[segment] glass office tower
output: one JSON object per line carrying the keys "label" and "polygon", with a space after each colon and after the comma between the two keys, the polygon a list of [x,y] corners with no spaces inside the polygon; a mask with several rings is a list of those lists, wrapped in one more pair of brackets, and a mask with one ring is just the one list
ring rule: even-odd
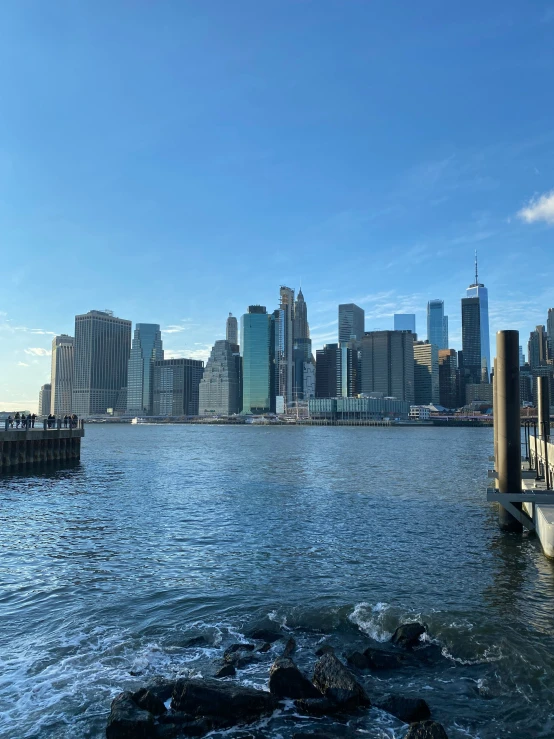
{"label": "glass office tower", "polygon": [[490,382],[491,364],[490,353],[488,291],[484,284],[478,282],[477,261],[476,262],[475,282],[466,289],[466,298],[462,299],[462,339],[464,368],[470,368],[474,363],[478,371],[473,373],[481,378],[475,377],[474,382]]}
{"label": "glass office tower", "polygon": [[243,405],[242,412],[246,414],[258,414],[270,412],[270,319],[264,306],[249,306],[248,312],[241,317],[241,348],[243,363]]}
{"label": "glass office tower", "polygon": [[127,396],[127,412],[135,414],[142,414],[151,415],[153,411],[153,372],[154,362],[164,359],[164,355],[160,328],[159,324],[150,324],[138,323],[135,327],[128,367]]}
{"label": "glass office tower", "polygon": [[415,336],[416,332],[416,318],[415,314],[394,314],[394,331],[411,331]]}
{"label": "glass office tower", "polygon": [[435,345],[439,350],[448,349],[448,317],[444,315],[444,300],[429,300],[427,307],[427,339],[429,343]]}

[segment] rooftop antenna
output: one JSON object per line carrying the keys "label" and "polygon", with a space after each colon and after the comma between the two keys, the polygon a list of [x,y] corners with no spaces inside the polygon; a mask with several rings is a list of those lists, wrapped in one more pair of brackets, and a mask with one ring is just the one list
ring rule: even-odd
{"label": "rooftop antenna", "polygon": [[478,265],[477,254],[477,250],[475,250],[475,285],[478,285]]}

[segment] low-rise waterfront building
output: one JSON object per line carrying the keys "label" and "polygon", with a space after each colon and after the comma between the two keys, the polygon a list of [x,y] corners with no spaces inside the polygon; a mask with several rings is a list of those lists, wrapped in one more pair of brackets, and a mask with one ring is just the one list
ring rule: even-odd
{"label": "low-rise waterfront building", "polygon": [[398,418],[405,419],[409,417],[410,403],[393,398],[379,397],[356,398],[352,397],[338,397],[336,398],[312,398],[308,402],[310,417],[316,419],[339,420],[380,420],[386,418]]}

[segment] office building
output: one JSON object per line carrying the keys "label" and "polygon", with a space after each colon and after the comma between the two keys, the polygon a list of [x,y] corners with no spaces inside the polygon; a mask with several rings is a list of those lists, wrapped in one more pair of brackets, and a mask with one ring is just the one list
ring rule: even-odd
{"label": "office building", "polygon": [[444,313],[444,301],[438,299],[427,302],[427,340],[436,346],[438,350],[444,350],[448,348],[449,339],[448,334],[448,317]]}
{"label": "office building", "polygon": [[309,367],[313,365],[312,346],[309,329],[307,310],[307,306],[301,288],[294,304],[293,335],[293,401],[308,399],[310,390],[305,385],[305,376],[308,380],[312,375],[311,371]]}
{"label": "office building", "polygon": [[76,316],[75,321],[74,356],[74,367],[72,391],[72,410],[80,417],[103,414],[115,408],[121,390],[126,387],[131,343],[131,321],[115,317],[111,311],[103,311],[93,310],[86,314]]}
{"label": "office building", "polygon": [[128,366],[126,409],[128,413],[139,415],[153,415],[153,373],[155,361],[164,360],[164,354],[160,326],[156,324],[137,323],[135,328]]}
{"label": "office building", "polygon": [[343,421],[357,421],[408,418],[410,407],[410,403],[392,398],[378,397],[362,397],[358,398],[350,397],[341,397],[337,398],[313,398],[308,401],[309,413],[311,418],[320,420]]}
{"label": "office building", "polygon": [[185,417],[198,416],[199,412],[199,387],[204,369],[203,361],[184,358],[170,359],[158,360],[154,362],[153,399],[153,407],[154,415],[159,416]]}
{"label": "office building", "polygon": [[550,308],[548,311],[546,329],[547,329],[548,343],[548,359],[554,359],[554,308]]}
{"label": "office building", "polygon": [[226,339],[230,344],[237,347],[239,342],[238,337],[238,325],[237,318],[232,315],[230,312],[226,322]]}
{"label": "office building", "polygon": [[301,339],[306,340],[310,338],[309,327],[307,313],[307,305],[300,287],[297,298],[294,304],[293,335],[295,340]]}
{"label": "office building", "polygon": [[414,403],[414,348],[413,333],[406,331],[374,331],[365,333],[362,340],[362,357],[361,364],[362,370],[361,383],[362,393],[367,394],[380,393],[386,397],[391,397],[410,403]]}
{"label": "office building", "polygon": [[525,365],[525,355],[524,355],[522,346],[520,344],[519,349],[519,366],[522,367]]}
{"label": "office building", "polygon": [[51,412],[57,416],[63,416],[72,414],[72,390],[74,367],[74,338],[64,334],[56,337],[52,340],[51,373]]}
{"label": "office building", "polygon": [[438,350],[439,374],[439,404],[448,409],[453,409],[457,408],[461,405],[459,400],[457,366],[457,353],[454,349]]}
{"label": "office building", "polygon": [[417,341],[413,343],[414,361],[414,392],[415,404],[422,405],[435,404],[439,404],[440,400],[439,381],[439,369],[438,350],[436,346],[428,342]]}
{"label": "office building", "polygon": [[294,290],[285,286],[280,287],[280,302],[276,331],[275,355],[276,369],[276,396],[281,399],[277,403],[284,408],[293,400],[294,390],[294,359],[293,355],[294,345]]}
{"label": "office building", "polygon": [[523,406],[524,403],[533,403],[534,379],[530,366],[527,363],[520,367],[520,374],[519,378],[520,390],[520,402]]}
{"label": "office building", "polygon": [[239,412],[239,378],[237,370],[236,354],[232,351],[236,344],[226,340],[220,340],[215,342],[205,368],[199,388],[199,416],[229,416]]}
{"label": "office building", "polygon": [[39,393],[38,414],[40,416],[48,416],[51,412],[51,385],[50,383],[42,385]]}
{"label": "office building", "polygon": [[[243,393],[242,412],[246,414],[262,414],[270,411],[270,333],[271,322],[265,307],[256,305],[248,307],[248,312],[241,317],[241,345],[243,384]],[[281,317],[281,313],[279,310],[276,319],[277,329]]]}
{"label": "office building", "polygon": [[340,304],[338,307],[338,342],[342,344],[351,340],[361,341],[363,337],[365,329],[365,313],[363,309],[356,305],[352,304]]}
{"label": "office building", "polygon": [[475,282],[466,289],[466,297],[462,299],[462,337],[463,369],[466,382],[477,384],[481,382],[489,383],[491,370],[490,353],[488,303],[488,292],[486,287],[478,281],[477,257],[475,263]]}
{"label": "office building", "polygon": [[315,397],[321,398],[328,397],[353,397],[356,393],[356,387],[358,363],[357,358],[356,342],[354,340],[345,345],[333,344],[325,345],[322,350],[317,350],[316,355],[315,373],[316,377],[315,392]]}
{"label": "office building", "polygon": [[415,314],[394,314],[394,331],[408,331],[412,332],[412,334],[416,335],[416,318]]}
{"label": "office building", "polygon": [[468,383],[465,387],[465,404],[468,406],[472,404],[479,404],[488,405],[492,408],[493,402],[493,383],[476,383],[478,384]]}
{"label": "office building", "polygon": [[528,358],[530,366],[534,370],[539,367],[547,365],[548,353],[548,349],[547,336],[544,325],[537,325],[535,331],[531,331],[528,346]]}

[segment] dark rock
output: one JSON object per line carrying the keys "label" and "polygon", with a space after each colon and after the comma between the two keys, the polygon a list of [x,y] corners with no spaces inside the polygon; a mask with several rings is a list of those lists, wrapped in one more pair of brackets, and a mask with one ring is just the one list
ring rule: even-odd
{"label": "dark rock", "polygon": [[163,702],[167,701],[172,696],[177,680],[171,680],[161,677],[156,677],[146,686],[146,690],[155,696],[155,697]]}
{"label": "dark rock", "polygon": [[225,656],[231,654],[242,651],[243,652],[249,652],[254,651],[256,645],[247,643],[234,643],[227,648],[224,653]]}
{"label": "dark rock", "polygon": [[215,678],[220,678],[232,676],[236,675],[236,669],[234,665],[227,663],[222,666],[219,669],[215,674]]}
{"label": "dark rock", "polygon": [[268,652],[271,648],[272,645],[268,642],[266,642],[261,646],[259,647],[257,651],[260,653],[264,653]]}
{"label": "dark rock", "polygon": [[313,733],[307,732],[297,732],[292,735],[292,739],[336,739],[340,736],[348,736],[344,734],[333,733],[317,731]]}
{"label": "dark rock", "polygon": [[302,713],[313,716],[318,716],[331,715],[340,712],[341,708],[338,704],[324,697],[296,700],[295,707]]}
{"label": "dark rock", "polygon": [[431,714],[430,709],[426,701],[420,698],[414,698],[391,694],[385,696],[377,702],[374,702],[374,706],[395,716],[405,723],[424,721],[430,718]]}
{"label": "dark rock", "polygon": [[191,720],[188,715],[180,713],[172,713],[160,717],[156,735],[156,739],[181,739],[181,737],[196,737],[203,736],[209,732],[214,728],[214,723],[204,718]]}
{"label": "dark rock", "polygon": [[422,643],[420,641],[420,645],[412,651],[414,659],[415,658],[420,662],[430,665],[445,661],[445,658],[442,652],[442,648],[440,645],[426,642]]}
{"label": "dark rock", "polygon": [[112,702],[110,714],[108,718],[106,729],[106,735],[107,739],[154,739],[155,733],[154,717],[151,713],[138,707],[129,691],[121,692]]}
{"label": "dark rock", "polygon": [[386,670],[401,667],[406,663],[407,655],[400,652],[376,647],[368,647],[363,654],[367,662],[368,668],[374,670]]}
{"label": "dark rock", "polygon": [[132,694],[132,698],[138,707],[151,713],[155,716],[159,716],[167,711],[163,701],[158,697],[146,688],[142,688]]}
{"label": "dark rock", "polygon": [[251,639],[263,641],[272,643],[278,640],[283,638],[283,634],[275,629],[267,628],[255,628],[246,632],[246,636]]}
{"label": "dark rock", "polygon": [[186,640],[183,645],[185,648],[202,647],[213,647],[213,642],[209,640],[204,636],[200,635],[201,636],[192,637]]}
{"label": "dark rock", "polygon": [[290,657],[295,651],[296,649],[296,642],[294,638],[290,637],[287,642],[283,651],[282,657],[286,658]]}
{"label": "dark rock", "polygon": [[171,705],[173,710],[186,712],[191,718],[199,718],[203,717],[213,722],[220,728],[241,723],[249,723],[257,720],[262,716],[270,715],[279,703],[276,698],[268,692],[257,690],[232,682],[222,682],[215,680],[209,680],[189,679],[178,683],[174,692]]}
{"label": "dark rock", "polygon": [[411,725],[404,739],[449,739],[444,728],[440,723],[433,721],[422,721]]}
{"label": "dark rock", "polygon": [[270,693],[280,698],[321,698],[321,693],[317,689],[300,671],[291,659],[282,657],[275,660],[270,670],[269,687]]}
{"label": "dark rock", "polygon": [[331,645],[327,644],[322,644],[315,652],[316,656],[322,656],[329,653],[334,654],[335,650]]}
{"label": "dark rock", "polygon": [[396,629],[390,641],[394,644],[402,647],[409,650],[419,643],[421,635],[423,635],[426,631],[426,627],[416,621],[411,623],[403,624]]}
{"label": "dark rock", "polygon": [[252,653],[256,646],[252,644],[234,644],[225,650],[224,655],[224,659],[225,663],[231,664],[237,669],[241,669],[259,659]]}
{"label": "dark rock", "polygon": [[342,706],[345,710],[358,708],[360,706],[370,706],[369,698],[360,684],[351,673],[334,654],[329,653],[320,658],[315,665],[313,683],[326,697]]}
{"label": "dark rock", "polygon": [[358,651],[348,654],[346,657],[348,664],[360,670],[369,669],[368,658],[367,660],[366,656]]}

